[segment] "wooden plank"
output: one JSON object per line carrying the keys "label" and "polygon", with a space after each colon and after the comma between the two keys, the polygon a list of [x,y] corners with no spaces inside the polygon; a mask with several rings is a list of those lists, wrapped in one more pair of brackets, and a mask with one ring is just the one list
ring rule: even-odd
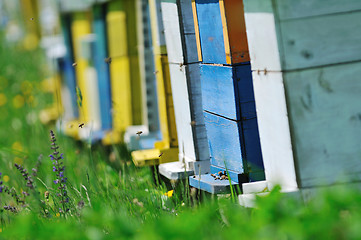
{"label": "wooden plank", "polygon": [[195,0],[192,0],[192,8],[194,24],[196,38],[197,48],[198,59],[199,61],[203,61],[202,57],[201,44],[199,28],[197,12],[196,8],[196,4]]}
{"label": "wooden plank", "polygon": [[296,174],[293,156],[293,150],[291,140],[289,123],[283,80],[281,72],[270,72],[266,74],[255,71],[252,73],[253,77],[253,81],[258,123],[259,133],[266,178],[267,182],[273,185],[279,184],[284,190],[293,190],[297,189]]}
{"label": "wooden plank", "polygon": [[163,20],[164,29],[165,33],[165,37],[167,49],[168,59],[170,63],[184,63],[183,48],[184,47],[182,43],[181,37],[180,22],[177,4],[176,5],[176,0],[171,1],[167,0],[163,0],[161,3]]}
{"label": "wooden plank", "polygon": [[143,100],[141,83],[140,76],[140,71],[138,53],[137,29],[136,18],[137,13],[136,11],[135,0],[127,0],[123,3],[126,14],[127,42],[128,53],[130,61],[130,70],[131,94],[132,100],[131,98],[132,112],[132,125],[140,125],[144,123],[143,118]]}
{"label": "wooden plank", "polygon": [[200,44],[202,52],[202,61],[205,63],[214,63],[227,64],[226,59],[223,31],[222,21],[220,13],[219,2],[218,0],[195,0],[196,7],[198,23],[200,39]]}
{"label": "wooden plank", "polygon": [[234,67],[223,66],[201,65],[202,99],[203,97],[203,109],[210,112],[221,115],[227,118],[235,120],[239,120],[243,118],[254,118],[256,115],[254,101],[252,79],[250,65],[241,65]]}
{"label": "wooden plank", "polygon": [[326,5],[325,2],[316,0],[301,1],[295,0],[290,0],[286,1],[282,0],[276,0],[275,6],[277,7],[278,12],[280,20],[286,20],[300,18],[307,18],[316,16],[336,14],[339,13],[346,13],[361,10],[361,2],[357,0],[345,0],[341,1],[337,0],[329,0]]}
{"label": "wooden plank", "polygon": [[[220,6],[220,11],[222,16],[223,24],[223,30],[227,29],[227,34],[228,35],[224,34],[224,38],[228,43],[228,50],[226,50],[226,58],[228,57],[227,63],[231,64],[246,62],[250,61],[247,39],[245,21],[244,16],[244,12],[243,1],[237,0],[219,0]],[[225,42],[225,46],[227,45]]]}
{"label": "wooden plank", "polygon": [[284,56],[282,60],[284,69],[289,70],[343,63],[353,61],[359,61],[361,58],[361,32],[354,29],[361,29],[361,11],[344,14],[328,15],[304,19],[299,19],[281,22],[280,26],[281,30],[282,46],[284,50]]}
{"label": "wooden plank", "polygon": [[210,153],[211,159],[211,164],[217,166],[225,168],[241,173],[245,172],[244,171],[241,143],[241,138],[237,122],[230,120],[205,112],[204,114],[209,144]]}
{"label": "wooden plank", "polygon": [[59,2],[59,7],[60,11],[64,13],[66,12],[70,12],[85,11],[90,10],[92,4],[94,4],[96,0],[86,0],[82,1],[66,0],[62,0],[60,1]]}
{"label": "wooden plank", "polygon": [[101,124],[101,129],[109,129],[112,127],[111,104],[110,76],[109,69],[109,65],[103,60],[108,57],[107,48],[107,43],[104,5],[96,5],[93,9],[93,30],[95,34],[94,56],[93,59],[96,70],[98,82],[99,96],[101,96],[99,99],[100,108]]}
{"label": "wooden plank", "polygon": [[151,22],[152,39],[153,45],[153,50],[154,54],[166,54],[165,43],[164,28],[162,20],[162,15],[161,11],[160,0],[149,0],[149,7]]}
{"label": "wooden plank", "polygon": [[187,82],[185,65],[181,67],[177,64],[169,64],[170,71],[171,83],[173,95],[173,100],[175,116],[177,131],[179,151],[179,160],[183,162],[185,158],[190,161],[194,161],[196,160],[194,143],[193,138],[193,134],[191,122],[191,114]]}
{"label": "wooden plank", "polygon": [[263,172],[263,164],[259,139],[257,120],[256,118],[237,122],[210,113],[204,112],[205,119],[205,123],[207,131],[211,158],[211,164],[215,166],[228,169],[240,173],[252,173]]}
{"label": "wooden plank", "polygon": [[82,93],[83,100],[82,105],[79,110],[79,120],[82,122],[89,122],[89,107],[88,102],[90,98],[86,90],[87,86],[87,82],[85,74],[85,70],[88,66],[88,62],[84,57],[83,59],[80,53],[81,45],[81,38],[85,36],[90,33],[91,24],[90,23],[90,19],[88,14],[84,12],[78,12],[73,14],[73,17],[71,27],[72,38],[73,42],[74,56],[75,61],[77,64],[76,69],[76,74],[77,84]]}
{"label": "wooden plank", "polygon": [[[279,52],[277,34],[276,29],[275,18],[273,13],[266,12],[262,12],[260,7],[260,12],[245,12],[245,17],[249,47],[251,63],[252,70],[267,71],[281,71],[280,53]],[[245,6],[252,3],[245,1]],[[249,8],[253,9],[251,6]]]}
{"label": "wooden plank", "polygon": [[142,150],[134,151],[131,153],[134,164],[139,167],[143,166],[147,166],[158,165],[163,163],[172,162],[176,161],[178,158],[178,149],[176,148],[169,148],[165,149],[154,149]]}
{"label": "wooden plank", "polygon": [[[65,45],[66,49],[66,53],[64,57],[59,64],[61,65],[60,69],[63,71],[62,78],[64,82],[64,87],[68,88],[66,90],[69,94],[69,99],[71,106],[69,113],[69,119],[77,118],[78,116],[77,98],[75,88],[76,90],[76,81],[75,70],[73,66],[74,60],[72,43],[71,32],[71,20],[69,15],[62,15],[60,19],[61,19],[61,26]],[[66,112],[68,108],[65,108]]]}
{"label": "wooden plank", "polygon": [[192,5],[192,0],[180,0],[179,3],[178,7],[180,10],[181,21],[182,23],[183,29],[185,34],[195,34],[195,30],[194,23]]}
{"label": "wooden plank", "polygon": [[359,104],[361,100],[361,83],[359,79],[361,72],[361,63],[352,63],[340,65],[288,73],[284,75],[291,129],[294,150],[298,168],[298,175],[302,187],[311,187],[332,184],[338,181],[342,181],[346,182],[355,180],[355,176],[359,182],[361,169],[360,161],[361,151],[360,145],[361,139],[361,113]]}
{"label": "wooden plank", "polygon": [[[189,182],[190,186],[206,191],[213,194],[229,193],[230,191],[230,184],[229,180],[215,180],[210,174],[207,174],[203,175],[198,175],[190,176],[189,178]],[[237,186],[237,183],[232,181],[231,184],[235,187],[236,184]]]}
{"label": "wooden plank", "polygon": [[108,6],[108,12],[106,18],[107,23],[108,41],[109,57],[113,58],[118,57],[123,57],[128,55],[127,27],[126,22],[126,13],[122,1],[117,0],[109,3]]}

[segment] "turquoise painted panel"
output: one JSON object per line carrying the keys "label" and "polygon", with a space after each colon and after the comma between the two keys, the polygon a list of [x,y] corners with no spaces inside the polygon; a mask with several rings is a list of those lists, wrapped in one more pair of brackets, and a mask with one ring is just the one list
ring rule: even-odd
{"label": "turquoise painted panel", "polygon": [[203,63],[213,63],[226,64],[226,58],[224,42],[222,22],[220,13],[219,0],[195,0],[196,4],[200,38]]}
{"label": "turquoise painted panel", "polygon": [[111,106],[112,105],[111,100],[110,80],[109,65],[103,60],[108,57],[107,48],[106,30],[105,19],[105,9],[104,5],[96,5],[93,9],[93,30],[95,34],[95,41],[93,61],[96,69],[97,74],[100,106],[101,120],[101,128],[104,130],[111,129],[112,125]]}
{"label": "turquoise painted panel", "polygon": [[298,178],[302,187],[310,187],[328,184],[332,184],[338,181],[360,181],[361,177],[361,93],[361,64],[360,62],[287,73],[284,74],[287,102],[289,112],[292,140],[295,157],[297,162]]}
{"label": "turquoise painted panel", "polygon": [[276,0],[276,4],[279,16],[281,20],[300,18],[306,18],[316,16],[333,14],[338,13],[346,13],[358,10],[361,10],[361,0],[326,0],[328,1],[312,0],[303,1],[297,0]]}
{"label": "turquoise painted panel", "polygon": [[274,12],[272,0],[243,0],[244,8],[244,12],[247,13],[272,13]]}
{"label": "turquoise painted panel", "polygon": [[76,79],[75,70],[73,66],[71,65],[74,63],[73,48],[72,49],[71,31],[70,27],[71,21],[70,16],[65,14],[61,16],[61,25],[64,42],[66,49],[66,53],[60,64],[61,66],[61,71],[63,71],[63,75],[65,82],[65,84],[69,91],[70,92],[72,108],[73,110],[73,114],[74,118],[78,117],[78,111],[76,91]]}
{"label": "turquoise painted panel", "polygon": [[234,66],[235,67],[226,66],[202,65],[201,66],[201,81],[202,87],[203,109],[205,110],[225,117],[234,120],[248,119],[256,117],[256,113],[252,80],[251,68],[249,64]]}
{"label": "turquoise painted panel", "polygon": [[283,49],[282,64],[285,70],[301,69],[305,68],[335,64],[361,60],[361,11],[344,14],[334,14],[310,18],[285,21],[280,23],[282,46],[280,49]]}

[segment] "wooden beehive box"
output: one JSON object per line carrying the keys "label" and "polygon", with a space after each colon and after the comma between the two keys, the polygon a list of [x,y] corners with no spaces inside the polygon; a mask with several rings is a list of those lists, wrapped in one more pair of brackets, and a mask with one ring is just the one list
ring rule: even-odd
{"label": "wooden beehive box", "polygon": [[358,30],[361,26],[361,2],[352,0],[323,2],[314,0],[306,1],[289,0],[291,1],[244,0],[247,31],[254,84],[254,88],[266,179],[269,185],[280,184],[285,189],[293,189],[333,184],[337,182],[360,181],[361,131],[360,116],[361,89],[360,72],[361,46],[361,36]]}

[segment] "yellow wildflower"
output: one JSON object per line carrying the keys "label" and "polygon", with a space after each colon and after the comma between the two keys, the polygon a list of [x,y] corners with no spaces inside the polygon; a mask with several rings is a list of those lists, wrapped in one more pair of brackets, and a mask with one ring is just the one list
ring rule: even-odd
{"label": "yellow wildflower", "polygon": [[2,106],[6,104],[7,100],[6,95],[2,93],[0,93],[0,106]]}
{"label": "yellow wildflower", "polygon": [[29,81],[25,81],[21,83],[21,91],[22,91],[24,95],[29,95],[32,91],[32,85]]}
{"label": "yellow wildflower", "polygon": [[8,175],[4,175],[3,178],[3,180],[5,183],[9,181],[10,179]]}
{"label": "yellow wildflower", "polygon": [[15,108],[19,108],[23,107],[24,103],[24,101],[25,101],[23,96],[21,95],[16,95],[13,99],[13,104]]}
{"label": "yellow wildflower", "polygon": [[22,165],[23,163],[23,159],[18,157],[15,157],[14,159],[14,163],[19,164],[17,165]]}
{"label": "yellow wildflower", "polygon": [[60,213],[58,213],[60,212],[56,213],[56,217],[60,217]]}
{"label": "yellow wildflower", "polygon": [[18,151],[23,151],[23,149],[22,145],[19,141],[15,141],[12,145],[12,149]]}
{"label": "yellow wildflower", "polygon": [[174,190],[171,190],[167,192],[163,195],[166,195],[168,197],[172,197]]}

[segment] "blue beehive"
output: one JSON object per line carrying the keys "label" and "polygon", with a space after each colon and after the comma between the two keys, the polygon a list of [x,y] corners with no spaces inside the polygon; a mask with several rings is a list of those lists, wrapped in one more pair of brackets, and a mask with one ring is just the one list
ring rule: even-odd
{"label": "blue beehive", "polygon": [[[242,1],[202,0],[196,0],[193,4],[196,34],[198,34],[198,56],[202,63],[200,69],[203,109],[211,159],[211,175],[196,175],[190,178],[190,185],[212,193],[218,193],[228,191],[230,186],[230,181],[224,176],[227,171],[227,177],[231,179],[232,184],[240,184],[246,182],[264,180],[264,170],[259,137],[251,70],[244,22]],[[218,174],[221,170],[222,174]]]}

